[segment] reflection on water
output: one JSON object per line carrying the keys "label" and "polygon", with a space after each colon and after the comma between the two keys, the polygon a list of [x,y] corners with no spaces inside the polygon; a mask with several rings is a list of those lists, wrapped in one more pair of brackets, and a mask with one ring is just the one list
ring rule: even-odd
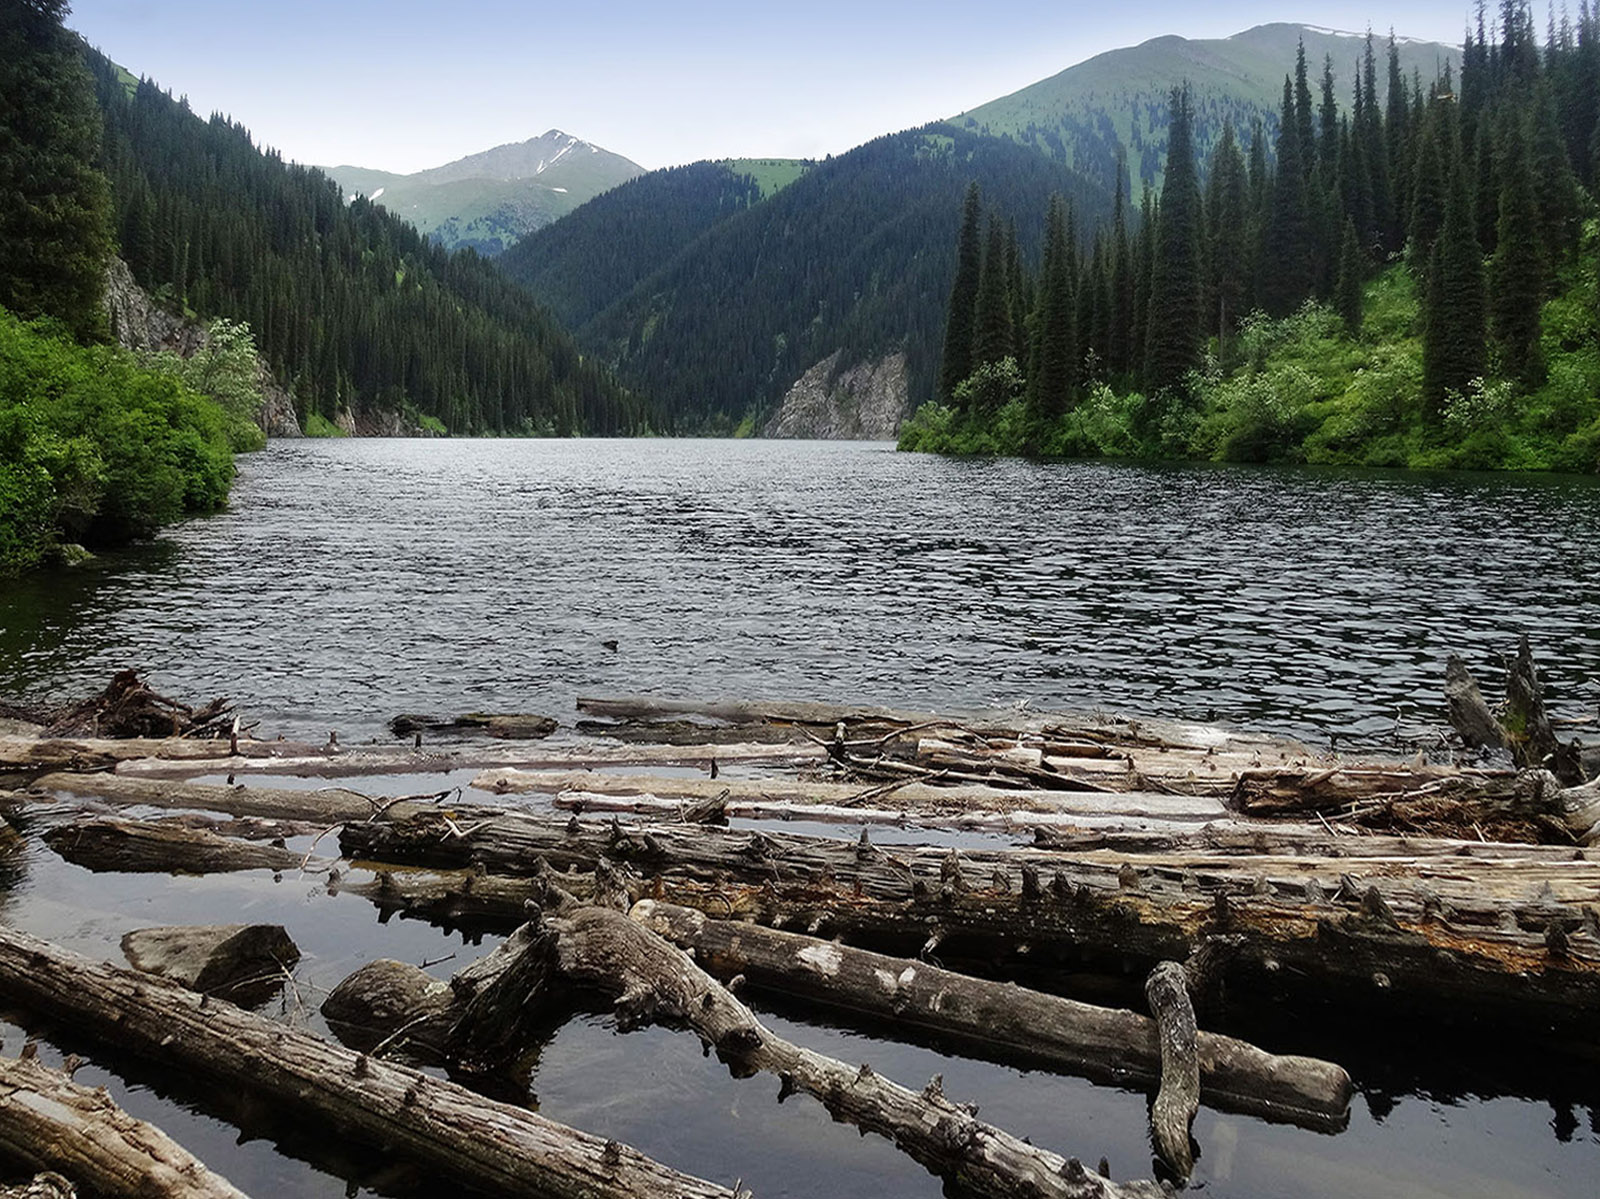
{"label": "reflection on water", "polygon": [[1323,740],[1331,733],[1374,740],[1404,721],[1442,723],[1442,660],[1454,650],[1485,666],[1524,630],[1532,634],[1558,699],[1593,702],[1600,677],[1600,628],[1593,588],[1600,577],[1600,484],[1597,480],[1226,468],[950,462],[869,445],[752,442],[337,442],[276,443],[244,463],[231,512],[177,528],[164,544],[0,590],[0,693],[85,693],[128,664],[151,670],[162,689],[187,696],[234,695],[271,732],[373,736],[395,711],[490,709],[569,711],[574,694],[641,690],[712,697],[776,696],[936,707],[1012,704],[1232,719]]}

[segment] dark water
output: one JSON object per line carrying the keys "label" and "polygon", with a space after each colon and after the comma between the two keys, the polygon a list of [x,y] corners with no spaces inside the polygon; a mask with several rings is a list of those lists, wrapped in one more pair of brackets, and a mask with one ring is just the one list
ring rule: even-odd
{"label": "dark water", "polygon": [[[956,463],[890,454],[885,447],[743,443],[338,443],[279,444],[246,462],[232,512],[181,527],[160,544],[0,592],[0,693],[73,694],[100,687],[111,670],[137,664],[171,694],[231,693],[271,732],[369,736],[397,710],[519,709],[570,715],[575,694],[645,690],[684,695],[846,699],[926,707],[1010,704],[1222,717],[1322,740],[1332,732],[1371,740],[1444,719],[1437,697],[1445,654],[1456,649],[1484,667],[1523,630],[1535,639],[1560,705],[1593,707],[1600,682],[1600,487],[1590,480]],[[1291,1196],[1590,1197],[1600,1171],[1600,1071],[1466,1029],[1348,1028],[1297,1012],[1241,1030],[1272,1050],[1326,1055],[1348,1066],[1359,1087],[1348,1129],[1334,1137],[1201,1109],[1196,1190],[1226,1199]],[[771,1196],[936,1199],[942,1186],[880,1138],[859,1136],[802,1095],[778,1105],[775,1080],[735,1080],[688,1035],[653,1029],[621,1036],[605,1016],[589,1013],[554,1029],[529,1080],[529,1100],[547,1115],[630,1143],[680,1168]],[[363,899],[327,896],[315,876],[249,874],[201,879],[88,875],[37,844],[39,813],[23,846],[0,854],[0,918],[94,956],[119,960],[118,939],[131,927],[225,919],[282,922],[304,950],[293,987],[268,1010],[319,1032],[324,992],[370,957],[432,962],[442,978],[490,947],[408,921],[380,924]],[[1144,1095],[905,1042],[888,1028],[827,1023],[756,998],[780,1033],[915,1086],[942,1072],[948,1092],[1003,1128],[1091,1161],[1106,1154],[1117,1178],[1149,1176]],[[197,1091],[28,1018],[51,1060],[70,1048],[91,1057],[81,1072],[256,1196],[455,1195],[458,1189]],[[445,785],[436,778],[364,780],[368,788],[406,794]],[[9,1052],[23,1033],[0,1025]]]}
{"label": "dark water", "polygon": [[1592,708],[1600,696],[1600,492],[1597,480],[1083,464],[966,463],[893,453],[887,446],[756,442],[420,442],[370,441],[278,443],[245,462],[230,513],[177,528],[162,542],[79,571],[0,589],[0,693],[86,693],[123,665],[141,666],[170,694],[231,694],[271,732],[370,736],[396,711],[490,709],[570,713],[575,694],[646,690],[686,696],[839,699],[920,707],[1030,705],[1228,719],[1323,740],[1331,733],[1373,741],[1404,725],[1441,725],[1443,658],[1458,651],[1486,672],[1522,631],[1533,637],[1558,703]]}

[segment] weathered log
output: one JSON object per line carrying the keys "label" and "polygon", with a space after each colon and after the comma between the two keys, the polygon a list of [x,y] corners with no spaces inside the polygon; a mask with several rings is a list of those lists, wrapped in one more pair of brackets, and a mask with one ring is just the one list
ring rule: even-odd
{"label": "weathered log", "polygon": [[1190,1131],[1199,1106],[1201,1084],[1195,1012],[1188,992],[1184,966],[1174,961],[1160,962],[1149,975],[1145,987],[1147,1001],[1160,1030],[1161,1082],[1151,1110],[1152,1141],[1160,1159],[1180,1183],[1187,1180],[1195,1164]]}
{"label": "weathered log", "polygon": [[1032,1196],[1088,1197],[1159,1196],[1167,1192],[1153,1183],[1113,1184],[1047,1150],[1038,1148],[976,1119],[970,1110],[945,1098],[936,1082],[919,1095],[878,1075],[869,1066],[853,1067],[788,1042],[770,1031],[747,1008],[678,949],[620,913],[589,906],[548,922],[555,934],[556,966],[563,977],[612,997],[622,1020],[672,1022],[690,1027],[738,1072],[768,1071],[784,1081],[785,1090],[802,1090],[818,1098],[833,1116],[885,1136],[927,1168],[957,1184],[965,1193],[1007,1199]]}
{"label": "weathered log", "polygon": [[915,780],[891,788],[825,781],[761,778],[688,779],[646,775],[532,771],[510,768],[482,772],[472,780],[473,788],[500,793],[541,793],[584,792],[609,795],[652,795],[663,798],[707,799],[726,791],[730,802],[784,802],[849,807],[867,805],[898,809],[959,812],[1035,812],[1165,819],[1209,819],[1227,816],[1227,808],[1218,798],[1133,791],[1114,793],[1092,793],[1020,791],[982,784],[946,786]]}
{"label": "weathered log", "polygon": [[113,738],[221,735],[233,717],[232,704],[224,697],[197,708],[159,694],[139,679],[134,670],[124,670],[116,674],[101,693],[59,714],[44,730],[43,735],[50,738],[85,736]]}
{"label": "weathered log", "polygon": [[241,817],[314,822],[323,828],[348,821],[366,820],[381,812],[396,816],[413,815],[433,807],[430,799],[374,797],[353,790],[332,787],[309,790],[240,785],[229,786],[104,773],[59,772],[42,775],[34,784],[35,792],[98,798],[114,803],[143,805],[172,809],[213,811]]}
{"label": "weathered log", "polygon": [[1506,710],[1501,725],[1507,742],[1518,765],[1527,768],[1549,770],[1565,785],[1576,785],[1585,782],[1576,745],[1563,744],[1555,733],[1543,704],[1543,685],[1533,660],[1528,636],[1524,634],[1520,637],[1517,655],[1508,665],[1506,684]]}
{"label": "weathered log", "polygon": [[282,926],[233,924],[210,926],[166,926],[129,931],[122,939],[121,947],[130,964],[139,971],[168,978],[198,992],[210,994],[249,1006],[276,992],[300,958],[299,949]]}
{"label": "weathered log", "polygon": [[[69,1177],[104,1199],[244,1199],[243,1193],[203,1164],[156,1127],[132,1117],[113,1102],[104,1088],[86,1088],[35,1060],[0,1059],[0,1156],[34,1170],[47,1170]],[[16,1189],[13,1194],[44,1196],[61,1191]]]}
{"label": "weathered log", "polygon": [[38,1174],[26,1182],[0,1187],[0,1199],[78,1199],[78,1191],[68,1179],[52,1171],[46,1171]]}
{"label": "weathered log", "polygon": [[1505,732],[1483,698],[1480,688],[1463,661],[1458,655],[1452,654],[1447,658],[1445,691],[1450,723],[1468,748],[1487,747],[1497,749],[1506,747]]}
{"label": "weathered log", "polygon": [[455,1084],[361,1054],[163,980],[95,962],[12,929],[0,928],[0,996],[50,1019],[66,1019],[78,1031],[135,1053],[291,1106],[350,1137],[432,1166],[443,1178],[493,1194],[543,1196],[558,1199],[639,1199],[664,1195],[732,1199],[728,1189],[668,1169],[627,1147],[565,1127],[522,1108],[489,1100]]}
{"label": "weathered log", "polygon": [[298,870],[306,856],[278,846],[257,844],[201,830],[183,828],[157,822],[100,819],[76,821],[47,830],[41,839],[67,861],[98,872],[175,872],[174,862],[182,861],[181,871],[188,873],[211,873],[259,869],[278,871]]}
{"label": "weathered log", "polygon": [[[922,1028],[983,1049],[995,1050],[1118,1083],[1154,1081],[1163,1073],[1161,1047],[1156,1023],[1133,1012],[1094,1006],[1023,988],[962,975],[921,961],[890,957],[811,937],[739,922],[713,919],[698,910],[644,899],[634,906],[631,917],[683,949],[694,950],[696,963],[719,977],[743,976],[748,985]],[[1342,1128],[1347,1118],[1351,1086],[1348,1074],[1335,1064],[1308,1058],[1271,1055],[1234,1038],[1200,1033],[1198,1056],[1204,1098],[1208,1105],[1329,1131]]]}
{"label": "weathered log", "polygon": [[[1262,862],[1227,855],[1179,854],[1142,858],[1137,866],[1115,854],[1065,854],[1034,850],[975,850],[959,855],[969,882],[949,874],[947,850],[908,846],[878,847],[790,834],[557,820],[538,813],[457,812],[455,832],[437,817],[346,825],[340,840],[347,856],[452,869],[478,863],[491,873],[526,873],[540,855],[559,868],[593,869],[602,857],[626,863],[645,876],[671,876],[678,902],[703,883],[706,897],[693,905],[910,946],[945,941],[948,954],[983,959],[1005,949],[1144,960],[1183,959],[1208,932],[1238,932],[1246,938],[1234,967],[1268,990],[1323,995],[1336,983],[1346,1001],[1446,1005],[1451,1012],[1550,1019],[1586,1040],[1596,1031],[1575,1022],[1577,1014],[1600,998],[1600,926],[1585,908],[1600,904],[1600,864],[1582,860],[1381,859],[1368,862],[1281,857]],[[1550,948],[1551,926],[1560,926],[1559,953]],[[1362,908],[1370,893],[1383,902],[1374,912]]]}
{"label": "weathered log", "polygon": [[389,728],[394,735],[404,737],[420,733],[449,734],[482,733],[492,737],[511,740],[532,740],[546,738],[557,730],[559,723],[556,719],[544,715],[468,713],[460,716],[444,718],[418,714],[399,715],[389,721]]}

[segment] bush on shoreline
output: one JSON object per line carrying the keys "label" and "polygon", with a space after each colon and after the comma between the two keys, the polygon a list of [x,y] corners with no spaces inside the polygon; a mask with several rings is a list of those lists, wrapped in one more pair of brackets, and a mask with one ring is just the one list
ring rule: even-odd
{"label": "bush on shoreline", "polygon": [[215,402],[198,394],[173,377],[144,369],[130,353],[107,346],[81,347],[51,322],[26,323],[0,308],[0,577],[52,562],[70,543],[107,548],[152,536],[163,525],[189,514],[219,510],[226,502],[233,475],[228,418]]}

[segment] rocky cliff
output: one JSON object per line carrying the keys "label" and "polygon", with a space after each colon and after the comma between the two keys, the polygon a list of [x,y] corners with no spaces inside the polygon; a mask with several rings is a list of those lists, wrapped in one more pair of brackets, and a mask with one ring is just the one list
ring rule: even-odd
{"label": "rocky cliff", "polygon": [[[208,336],[205,327],[195,321],[168,311],[138,285],[126,264],[113,257],[107,271],[105,302],[111,331],[118,342],[126,348],[138,351],[173,351],[183,357],[190,357],[205,344]],[[257,422],[269,437],[298,437],[302,435],[291,398],[271,374],[265,362],[257,356],[257,369],[264,403]]]}
{"label": "rocky cliff", "polygon": [[839,370],[839,351],[813,366],[788,390],[778,411],[761,431],[763,436],[772,438],[838,440],[894,440],[909,403],[906,357],[903,351]]}

